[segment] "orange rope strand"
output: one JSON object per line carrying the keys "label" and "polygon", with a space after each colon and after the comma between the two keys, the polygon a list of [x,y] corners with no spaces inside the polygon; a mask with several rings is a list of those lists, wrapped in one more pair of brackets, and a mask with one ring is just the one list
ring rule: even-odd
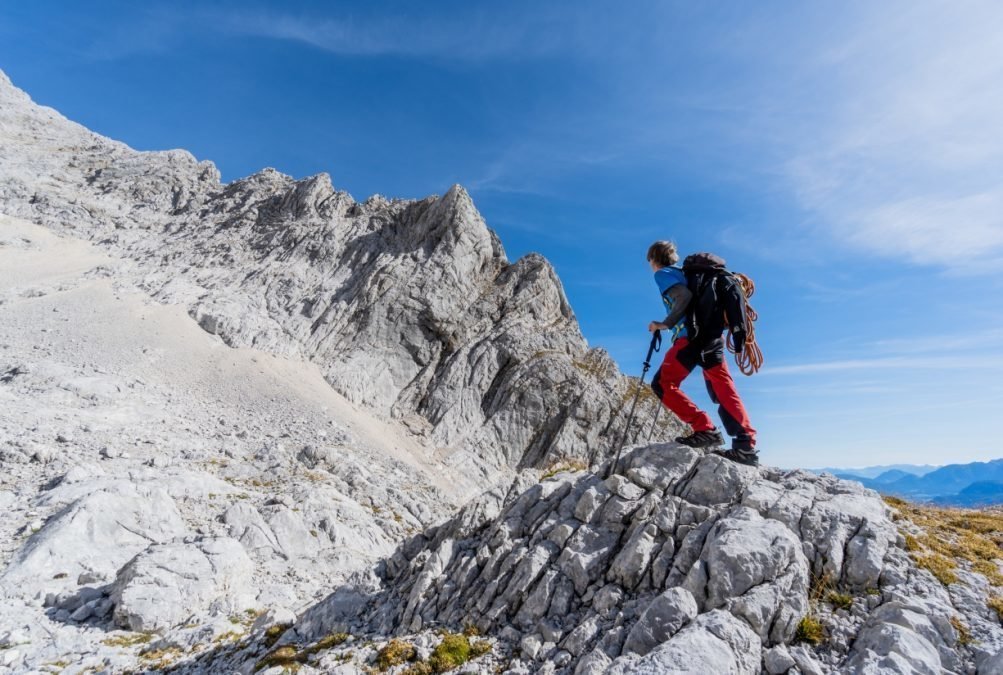
{"label": "orange rope strand", "polygon": [[734,334],[729,332],[726,341],[727,348],[735,357],[736,363],[743,374],[751,375],[759,371],[765,360],[761,349],[756,341],[754,323],[758,318],[758,314],[748,301],[755,293],[755,285],[752,279],[743,274],[735,273],[734,276],[739,280],[741,288],[746,298],[746,316],[747,332],[744,346],[741,352],[737,354],[734,343]]}

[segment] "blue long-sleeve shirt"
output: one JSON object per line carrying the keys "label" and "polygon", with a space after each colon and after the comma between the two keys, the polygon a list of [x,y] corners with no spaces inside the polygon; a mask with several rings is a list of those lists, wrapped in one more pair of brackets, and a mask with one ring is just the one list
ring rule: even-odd
{"label": "blue long-sleeve shirt", "polygon": [[[663,303],[666,307],[667,311],[667,315],[672,313],[674,306],[674,300],[666,293],[669,289],[678,284],[682,284],[686,287],[686,279],[685,275],[681,269],[676,267],[663,267],[654,273],[654,278],[659,290]],[[685,318],[681,318],[675,325],[670,327],[672,340],[682,337],[686,337],[687,333],[685,325]]]}

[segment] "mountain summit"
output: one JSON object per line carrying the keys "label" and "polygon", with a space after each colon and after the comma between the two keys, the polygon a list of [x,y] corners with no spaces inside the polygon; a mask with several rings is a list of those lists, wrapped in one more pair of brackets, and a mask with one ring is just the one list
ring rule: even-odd
{"label": "mountain summit", "polygon": [[[272,169],[223,185],[214,166],[183,151],[139,152],[95,134],[34,103],[3,75],[0,79],[0,126],[5,132],[0,150],[0,201],[6,213],[94,242],[130,262],[129,279],[159,301],[185,306],[202,327],[234,347],[251,347],[316,363],[331,386],[349,400],[404,423],[459,466],[488,482],[498,469],[541,465],[559,458],[587,459],[597,447],[609,447],[622,431],[621,407],[631,384],[604,350],[588,348],[553,267],[534,253],[512,263],[462,187],[453,185],[444,195],[415,201],[371,197],[362,203],[334,189],[326,173],[297,181]],[[657,401],[646,396],[637,428],[650,429]],[[664,423],[654,438],[673,437],[679,427]]]}

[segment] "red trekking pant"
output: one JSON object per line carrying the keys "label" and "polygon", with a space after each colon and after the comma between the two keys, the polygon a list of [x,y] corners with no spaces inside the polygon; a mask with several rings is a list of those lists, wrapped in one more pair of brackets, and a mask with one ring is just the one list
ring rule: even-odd
{"label": "red trekking pant", "polygon": [[743,446],[751,449],[755,447],[756,433],[740,398],[724,357],[723,340],[715,340],[702,351],[691,345],[686,337],[680,337],[674,342],[653,379],[652,388],[666,407],[691,426],[694,432],[712,430],[715,426],[708,415],[697,407],[691,399],[680,389],[680,385],[697,365],[701,366],[709,394],[713,402],[718,403],[720,417],[727,433],[736,440],[736,446]]}

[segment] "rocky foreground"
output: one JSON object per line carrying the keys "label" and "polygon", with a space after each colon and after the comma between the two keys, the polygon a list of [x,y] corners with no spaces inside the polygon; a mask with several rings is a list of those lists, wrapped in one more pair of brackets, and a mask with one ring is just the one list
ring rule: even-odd
{"label": "rocky foreground", "polygon": [[1003,632],[997,615],[987,607],[987,579],[966,569],[947,587],[912,560],[896,521],[899,513],[861,485],[826,475],[745,467],[675,444],[636,448],[626,458],[621,472],[606,479],[586,471],[566,471],[523,489],[490,492],[465,507],[454,519],[411,539],[378,567],[378,575],[353,580],[295,619],[265,619],[249,637],[178,666],[183,673],[211,670],[279,673],[294,666],[302,672],[358,672],[370,669],[394,673],[437,673],[434,647],[457,637],[491,651],[466,663],[464,672],[553,673],[999,673],[1003,667]]}
{"label": "rocky foreground", "polygon": [[[673,444],[633,445],[615,475],[605,479],[604,461],[638,385],[583,339],[555,272],[539,255],[511,262],[461,187],[423,200],[352,199],[323,175],[297,181],[270,170],[224,185],[214,167],[182,151],[143,153],[96,135],[30,100],[0,73],[0,514],[0,672],[315,672],[792,673],[1003,673],[1001,534],[992,523],[936,529],[906,506],[892,507],[858,484],[813,474],[744,467]],[[668,414],[654,427],[655,402],[643,397],[639,428],[662,442],[680,429]]]}

